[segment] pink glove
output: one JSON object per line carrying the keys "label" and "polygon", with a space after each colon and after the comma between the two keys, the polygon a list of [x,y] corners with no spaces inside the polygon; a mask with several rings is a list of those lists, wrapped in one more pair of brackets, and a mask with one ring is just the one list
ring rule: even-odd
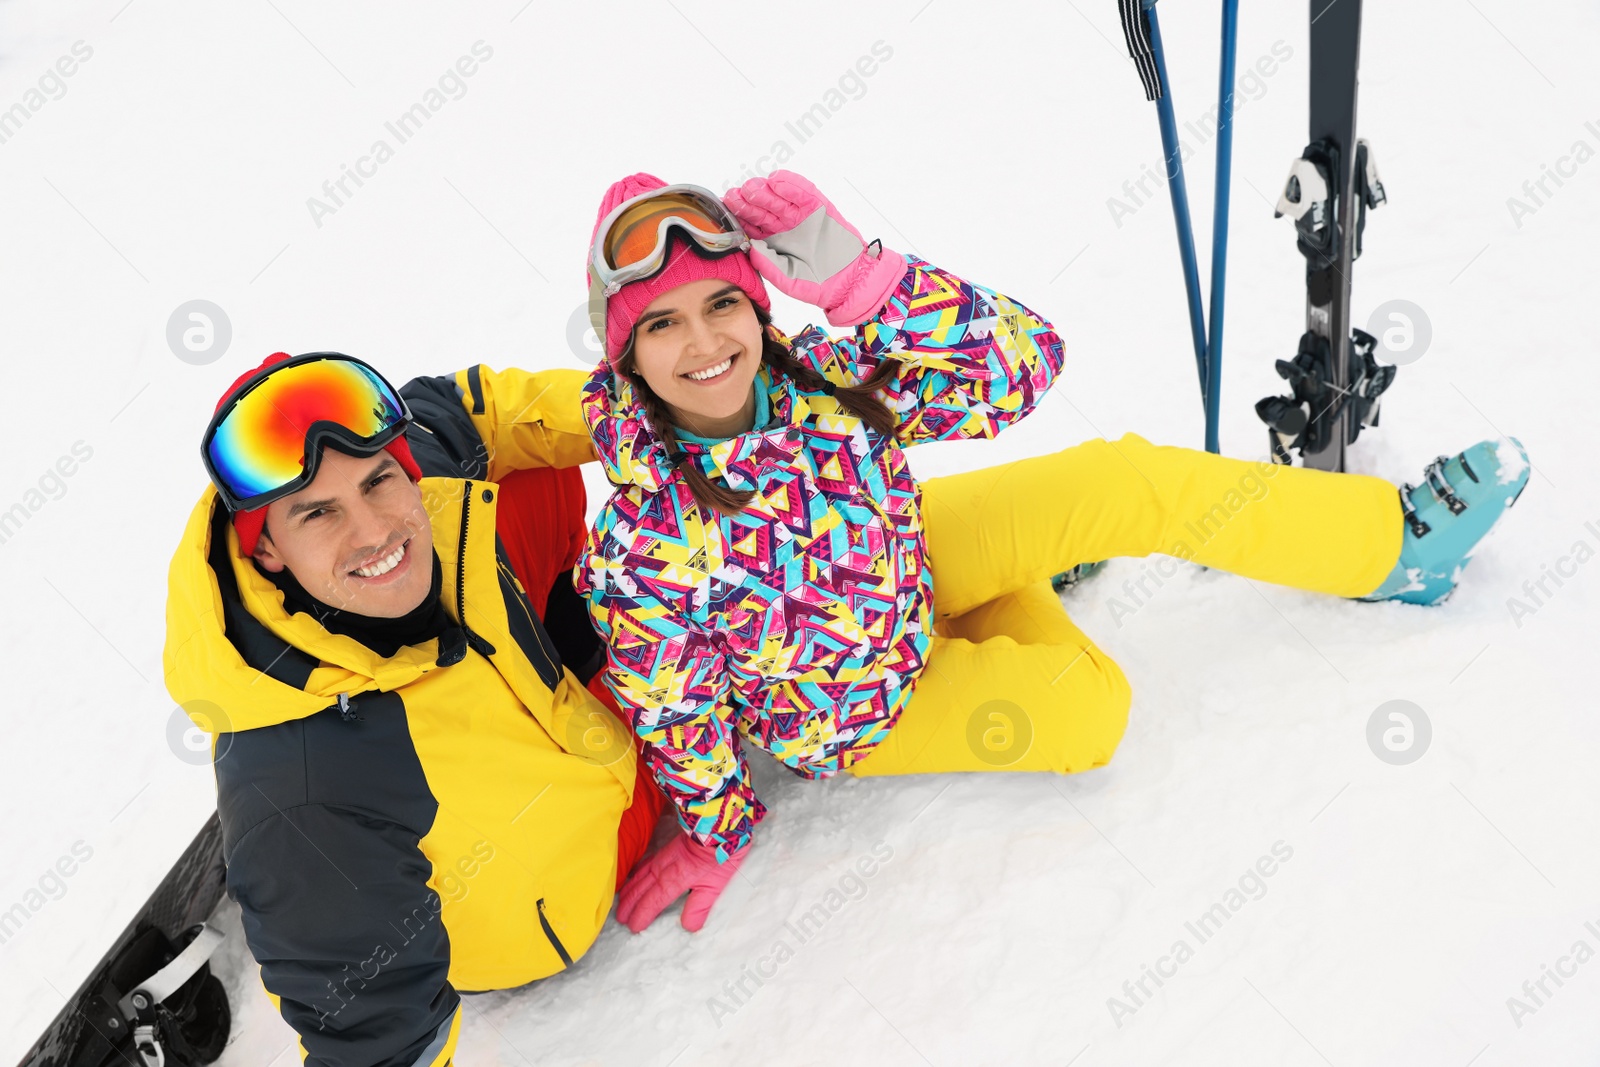
{"label": "pink glove", "polygon": [[636,868],[622,888],[616,917],[635,934],[643,931],[667,907],[687,891],[689,895],[682,913],[681,924],[688,931],[697,932],[703,927],[713,904],[734,876],[748,851],[748,846],[719,864],[714,850],[696,842],[686,835],[680,835],[645,860]]}
{"label": "pink glove", "polygon": [[840,216],[834,206],[805,177],[780,169],[765,177],[753,178],[725,194],[722,200],[752,238],[751,261],[764,279],[785,294],[823,308],[831,325],[857,326],[877,314],[900,281],[907,265],[904,255],[885,249],[869,249],[858,231]]}

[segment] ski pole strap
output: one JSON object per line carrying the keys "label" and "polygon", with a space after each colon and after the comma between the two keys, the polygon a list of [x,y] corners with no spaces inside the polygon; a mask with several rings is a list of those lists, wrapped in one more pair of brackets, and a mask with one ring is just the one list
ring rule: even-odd
{"label": "ski pole strap", "polygon": [[[1160,99],[1163,94],[1163,88],[1151,45],[1149,19],[1146,0],[1118,0],[1121,22],[1127,47],[1143,84],[1147,100],[1154,101]],[[1148,0],[1149,5],[1153,5],[1154,0]]]}
{"label": "ski pole strap", "polygon": [[157,1004],[162,1002],[198,972],[225,939],[223,932],[201,924],[200,932],[178,955],[122,998],[117,1004],[126,1017],[133,1018]]}

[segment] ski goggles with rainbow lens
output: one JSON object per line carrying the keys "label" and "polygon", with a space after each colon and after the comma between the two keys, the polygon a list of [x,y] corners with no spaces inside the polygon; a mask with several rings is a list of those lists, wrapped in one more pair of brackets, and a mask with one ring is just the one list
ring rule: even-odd
{"label": "ski goggles with rainbow lens", "polygon": [[700,249],[714,257],[750,247],[750,240],[735,217],[710,190],[695,185],[679,184],[652,190],[619,204],[599,223],[589,259],[591,321],[602,340],[605,336],[604,321],[605,301],[624,285],[653,276],[665,265],[670,236],[675,232],[693,241]]}
{"label": "ski goggles with rainbow lens", "polygon": [[306,487],[315,477],[323,443],[334,441],[352,454],[373,455],[404,433],[412,418],[408,407],[393,386],[366,363],[340,353],[310,353],[273,365],[242,385],[212,418],[201,443],[202,461],[223,502],[233,511],[252,510]]}

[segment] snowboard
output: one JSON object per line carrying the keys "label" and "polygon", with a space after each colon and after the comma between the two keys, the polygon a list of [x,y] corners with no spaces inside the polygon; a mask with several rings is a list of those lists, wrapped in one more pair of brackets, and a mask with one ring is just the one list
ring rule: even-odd
{"label": "snowboard", "polygon": [[229,1033],[230,1011],[224,989],[204,961],[221,937],[203,926],[223,894],[225,879],[220,822],[214,812],[153,892],[20,1063],[20,1067],[98,1067],[115,1064],[137,1067],[162,1062],[168,1067],[188,1067],[212,1062],[220,1055]]}

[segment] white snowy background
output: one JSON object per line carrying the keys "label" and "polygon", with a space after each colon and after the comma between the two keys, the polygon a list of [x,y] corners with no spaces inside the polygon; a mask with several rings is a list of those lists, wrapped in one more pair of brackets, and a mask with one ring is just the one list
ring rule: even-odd
{"label": "white snowy background", "polygon": [[[1559,1065],[1600,1061],[1600,962],[1587,959],[1522,1015],[1507,1006],[1582,942],[1600,951],[1600,733],[1594,714],[1600,496],[1595,456],[1600,109],[1592,4],[1433,0],[1367,6],[1359,126],[1374,146],[1391,202],[1370,219],[1353,302],[1358,325],[1387,300],[1411,301],[1432,326],[1352,460],[1357,470],[1415,482],[1425,461],[1501,432],[1521,436],[1536,466],[1528,491],[1443,608],[1342,602],[1188,568],[1126,614],[1147,561],[1122,560],[1065,599],[1072,616],[1124,666],[1136,689],[1130,727],[1111,766],[1074,777],[979,775],[807,784],[762,761],[757,780],[772,810],[753,856],[698,936],[677,927],[677,908],[637,938],[613,923],[571,972],[514,992],[468,997],[458,1064],[897,1064]],[[342,350],[372,360],[396,380],[467,366],[589,367],[595,350],[582,333],[582,257],[599,198],[609,181],[638,170],[722,189],[785,143],[792,159],[864,232],[1022,300],[1052,318],[1069,349],[1066,373],[1032,416],[994,442],[920,446],[911,460],[922,477],[968,470],[1124,432],[1198,447],[1202,426],[1171,216],[1163,187],[1135,205],[1123,188],[1161,160],[1156,118],[1125,55],[1112,0],[606,4],[116,0],[0,3],[0,110],[24,104],[0,148],[0,326],[6,382],[0,512],[20,503],[27,519],[0,543],[5,741],[0,746],[0,910],[24,909],[0,948],[0,1064],[19,1059],[199,827],[215,800],[211,769],[186,760],[161,672],[167,561],[203,481],[196,442],[219,391],[270,351]],[[1246,1],[1240,21],[1238,110],[1222,432],[1225,453],[1264,459],[1266,434],[1251,410],[1303,329],[1303,263],[1270,203],[1306,137],[1307,5]],[[1162,4],[1179,121],[1200,129],[1216,95],[1217,4]],[[237,938],[223,967],[239,1020],[224,1065],[290,1067],[297,1055]],[[1391,699],[1421,707],[1433,733],[1423,758],[1395,767],[1368,748],[1368,718]],[[232,342],[202,366],[179,359],[166,338],[173,310],[201,298],[224,309]],[[384,130],[481,41],[493,52],[406,144]],[[1186,930],[1276,845],[1293,854],[1204,945]],[[320,221],[306,203],[382,137],[395,155]],[[1192,133],[1188,175],[1205,271],[1214,151]],[[1128,1015],[1109,1006],[1182,938],[1195,953]],[[785,928],[833,890],[849,897],[804,945]],[[829,100],[840,106],[802,143],[786,124]],[[1535,605],[1522,588],[1559,564],[1571,575]],[[821,316],[779,298],[778,323],[793,330]],[[47,874],[78,843],[93,854],[59,882]],[[892,856],[858,884],[849,873],[876,849]],[[774,973],[770,957],[781,938],[797,950]],[[851,80],[876,43],[891,56]],[[46,77],[79,49],[71,78]],[[591,509],[606,488],[590,468]]]}

